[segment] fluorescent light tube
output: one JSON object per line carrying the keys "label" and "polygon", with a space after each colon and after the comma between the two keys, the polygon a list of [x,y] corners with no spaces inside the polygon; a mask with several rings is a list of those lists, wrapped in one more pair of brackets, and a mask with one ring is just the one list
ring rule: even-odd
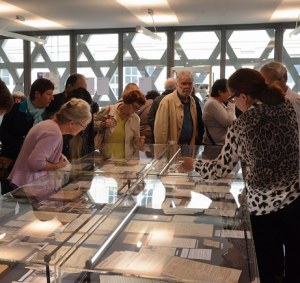
{"label": "fluorescent light tube", "polygon": [[46,44],[47,42],[47,40],[42,39],[34,37],[24,35],[16,33],[10,32],[4,30],[0,30],[0,35],[7,36],[5,37],[10,37],[24,40],[36,42],[40,44]]}
{"label": "fluorescent light tube", "polygon": [[291,32],[290,32],[289,36],[291,37],[297,35],[299,32],[300,34],[300,25],[296,28]]}
{"label": "fluorescent light tube", "polygon": [[161,37],[152,32],[146,28],[142,26],[136,26],[136,31],[140,33],[142,33],[147,36],[153,39],[161,41]]}

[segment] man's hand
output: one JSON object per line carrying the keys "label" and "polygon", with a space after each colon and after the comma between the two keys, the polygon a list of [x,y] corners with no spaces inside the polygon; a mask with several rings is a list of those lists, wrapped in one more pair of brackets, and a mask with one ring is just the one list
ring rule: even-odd
{"label": "man's hand", "polygon": [[194,159],[187,157],[182,157],[177,159],[179,160],[177,161],[183,161],[183,162],[179,168],[178,171],[185,172],[189,171],[193,171],[194,169],[193,165]]}

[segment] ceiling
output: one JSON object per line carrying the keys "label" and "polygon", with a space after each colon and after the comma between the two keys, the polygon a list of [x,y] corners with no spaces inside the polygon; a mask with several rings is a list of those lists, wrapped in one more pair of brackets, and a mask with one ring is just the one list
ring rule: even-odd
{"label": "ceiling", "polygon": [[[156,26],[182,26],[205,25],[246,24],[281,22],[295,22],[300,12],[300,0],[183,0],[73,0],[52,0],[48,1],[32,0],[10,0],[4,1],[0,0],[0,29],[9,24],[5,29],[6,31],[51,30],[118,28],[133,27],[140,25],[152,27],[153,25],[151,17],[147,13],[148,8],[154,9],[154,18]],[[26,22],[22,23],[17,21],[11,22],[17,14],[25,17]],[[34,26],[27,25],[29,23]]]}

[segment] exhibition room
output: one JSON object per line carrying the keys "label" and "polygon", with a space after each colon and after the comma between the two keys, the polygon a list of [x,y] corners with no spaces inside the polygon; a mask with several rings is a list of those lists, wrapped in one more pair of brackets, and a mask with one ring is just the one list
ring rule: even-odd
{"label": "exhibition room", "polygon": [[49,1],[25,0],[0,0],[0,220],[0,283],[71,283],[75,282],[130,283],[183,282],[212,283],[300,283],[300,223],[299,186],[300,106],[300,0],[290,0],[97,0],[57,0]]}

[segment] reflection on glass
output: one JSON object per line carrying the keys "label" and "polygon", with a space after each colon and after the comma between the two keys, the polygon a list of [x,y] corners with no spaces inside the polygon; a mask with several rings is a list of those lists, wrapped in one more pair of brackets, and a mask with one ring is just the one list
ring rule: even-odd
{"label": "reflection on glass", "polygon": [[117,199],[118,188],[118,184],[115,178],[113,178],[102,176],[95,176],[92,181],[91,187],[89,191],[89,193],[93,199],[96,203],[114,203]]}
{"label": "reflection on glass", "polygon": [[205,195],[193,192],[191,192],[191,198],[189,204],[186,206],[189,208],[198,208],[205,209],[209,208],[212,202],[212,200],[206,196]]}

